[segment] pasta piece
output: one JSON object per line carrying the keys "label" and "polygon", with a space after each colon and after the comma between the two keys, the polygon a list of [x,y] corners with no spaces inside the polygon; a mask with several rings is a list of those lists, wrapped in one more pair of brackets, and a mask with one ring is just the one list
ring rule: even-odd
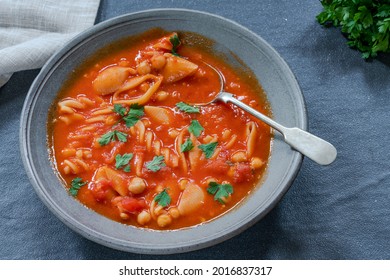
{"label": "pasta piece", "polygon": [[167,109],[161,107],[153,106],[144,106],[144,108],[145,114],[146,114],[154,121],[160,124],[167,125],[168,125],[171,123],[172,119],[172,112]]}
{"label": "pasta piece", "polygon": [[181,152],[181,146],[184,142],[184,135],[188,133],[188,131],[187,126],[182,129],[175,142],[176,142],[176,150],[179,156],[179,161],[184,172],[187,173],[188,171],[188,166],[187,161],[183,152]]}
{"label": "pasta piece", "polygon": [[[114,93],[113,98],[113,103],[116,104],[124,104],[128,105],[137,104],[142,105],[148,102],[149,100],[152,96],[158,89],[161,83],[163,78],[162,77],[149,74],[142,76],[133,78],[127,81],[124,85],[124,86],[119,89]],[[142,96],[130,99],[119,99],[119,94],[130,89],[136,88],[138,86],[145,81],[150,79],[154,81],[154,83]]]}
{"label": "pasta piece", "polygon": [[82,160],[75,158],[71,158],[73,159],[65,159],[62,164],[64,167],[64,173],[67,174],[75,174],[75,175],[83,172],[89,169],[89,166]]}
{"label": "pasta piece", "polygon": [[199,66],[183,58],[169,54],[165,54],[166,58],[166,61],[165,66],[162,71],[162,74],[164,78],[164,82],[170,83],[178,81],[184,78],[193,74],[197,71],[198,67]]}
{"label": "pasta piece", "polygon": [[176,35],[177,37],[177,32],[176,34],[175,32],[171,34],[162,38],[155,44],[153,46],[154,49],[160,49],[168,51],[171,51],[173,46],[172,45],[171,41],[170,43],[170,38],[171,38]]}
{"label": "pasta piece", "polygon": [[229,149],[233,146],[237,139],[237,135],[235,133],[230,139],[224,146],[226,149]]}
{"label": "pasta piece", "polygon": [[137,152],[134,157],[134,164],[135,166],[136,174],[138,177],[142,177],[143,175],[142,169],[144,161],[144,153],[140,152]]}
{"label": "pasta piece", "polygon": [[64,122],[64,123],[68,125],[74,122],[84,120],[84,116],[80,114],[76,113],[72,113],[74,114],[63,116],[59,116],[59,119]]}
{"label": "pasta piece", "polygon": [[110,94],[116,91],[123,85],[130,74],[135,74],[135,70],[129,67],[113,66],[106,68],[100,72],[93,82],[93,87],[96,92],[101,95],[105,95]]}
{"label": "pasta piece", "polygon": [[256,124],[254,122],[250,122],[246,124],[247,145],[247,149],[246,154],[247,152],[247,158],[248,158],[252,157],[255,147],[256,144],[257,130]]}
{"label": "pasta piece", "polygon": [[204,202],[204,191],[197,185],[192,183],[188,183],[181,196],[179,203],[177,207],[181,216],[182,214],[183,216],[188,215],[192,213],[198,209],[200,207],[201,207]]}
{"label": "pasta piece", "polygon": [[75,113],[77,109],[84,109],[88,106],[94,105],[94,102],[88,98],[82,95],[81,95],[76,98],[78,99],[72,98],[66,98],[58,102],[59,113],[62,114],[73,114]]}
{"label": "pasta piece", "polygon": [[112,188],[116,191],[122,196],[126,196],[128,193],[128,186],[126,178],[124,177],[118,172],[112,169],[107,166],[101,166],[97,171],[94,180],[97,181],[104,179],[109,181],[110,183],[111,181]]}
{"label": "pasta piece", "polygon": [[193,144],[193,149],[188,152],[188,157],[191,170],[196,170],[200,163],[200,159],[202,155],[202,150],[201,150],[197,147],[201,144],[193,134],[191,134],[190,138]]}

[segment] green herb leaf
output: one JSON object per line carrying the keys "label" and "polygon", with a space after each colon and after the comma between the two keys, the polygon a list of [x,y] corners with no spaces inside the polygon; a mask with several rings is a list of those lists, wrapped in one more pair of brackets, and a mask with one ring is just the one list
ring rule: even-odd
{"label": "green herb leaf", "polygon": [[107,134],[102,135],[100,139],[98,139],[98,143],[100,144],[100,146],[108,145],[107,144],[115,140],[115,133],[114,131],[110,131],[110,132],[105,133]]}
{"label": "green herb leaf", "polygon": [[357,49],[362,52],[362,57],[366,59],[372,57],[376,57],[379,52],[387,53],[390,52],[390,6],[388,1],[356,0],[320,0],[324,10],[317,15],[317,19],[320,24],[327,26],[332,25],[336,27],[340,27],[342,32],[345,33],[348,40],[347,44],[351,47]]}
{"label": "green herb leaf", "polygon": [[146,168],[154,172],[156,172],[161,169],[161,168],[166,166],[165,162],[164,161],[164,156],[155,156],[152,161],[151,161],[146,164]]}
{"label": "green herb leaf", "polygon": [[[120,154],[117,154],[115,158],[116,162],[115,166],[117,170],[118,169],[125,167],[123,170],[126,172],[129,172],[130,170],[129,161],[133,158],[133,154],[131,153],[126,153],[121,156]],[[127,170],[129,171],[126,171]]]}
{"label": "green herb leaf", "polygon": [[87,183],[88,182],[83,182],[81,178],[77,177],[78,178],[74,178],[71,182],[71,189],[70,187],[69,191],[72,196],[77,196],[78,192],[82,186],[86,185]]}
{"label": "green herb leaf", "polygon": [[193,134],[197,137],[199,137],[201,133],[204,129],[197,120],[192,120],[190,126],[188,127],[188,131]]}
{"label": "green herb leaf", "polygon": [[116,137],[119,141],[123,142],[127,142],[127,137],[128,135],[126,133],[114,130],[115,131],[110,131],[101,136],[102,137],[98,139],[98,144],[99,142],[100,146],[104,146],[111,142],[115,141]]}
{"label": "green herb leaf", "polygon": [[125,116],[127,111],[126,108],[119,104],[115,104],[114,107],[113,111],[123,117],[124,116]]}
{"label": "green herb leaf", "polygon": [[200,109],[196,107],[192,106],[189,105],[183,102],[180,102],[176,104],[176,107],[180,110],[187,113],[200,113]]}
{"label": "green herb leaf", "polygon": [[179,56],[178,52],[177,54],[177,49],[178,47],[181,43],[179,38],[177,34],[174,34],[171,38],[170,36],[170,41],[172,45],[172,48],[171,53],[176,56]]}
{"label": "green herb leaf", "polygon": [[130,107],[130,109],[127,115],[123,117],[123,119],[125,122],[127,127],[131,127],[135,125],[138,121],[144,114],[144,107],[137,104],[132,104]]}
{"label": "green herb leaf", "polygon": [[207,187],[207,192],[213,195],[214,195],[214,199],[222,204],[225,204],[225,202],[224,198],[228,198],[230,194],[233,194],[233,186],[229,184],[219,184],[215,182],[210,182],[209,185],[208,189]]}
{"label": "green herb leaf", "polygon": [[207,159],[211,158],[214,153],[215,150],[218,144],[218,142],[211,142],[211,143],[199,145],[198,147],[204,152]]}
{"label": "green herb leaf", "polygon": [[181,146],[181,152],[186,152],[192,150],[194,147],[192,142],[190,138],[188,138]]}
{"label": "green herb leaf", "polygon": [[154,201],[156,201],[160,206],[164,207],[168,206],[171,202],[171,198],[167,192],[167,190],[165,189],[157,195],[155,196]]}
{"label": "green herb leaf", "polygon": [[123,171],[126,172],[130,172],[131,170],[129,163],[128,165],[123,168]]}
{"label": "green herb leaf", "polygon": [[120,142],[127,142],[127,137],[128,135],[126,133],[118,131],[114,131],[115,134],[117,138]]}

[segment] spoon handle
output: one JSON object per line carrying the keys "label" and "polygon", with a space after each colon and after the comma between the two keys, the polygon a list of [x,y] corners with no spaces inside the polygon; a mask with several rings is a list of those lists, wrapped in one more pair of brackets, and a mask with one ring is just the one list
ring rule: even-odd
{"label": "spoon handle", "polygon": [[337,150],[332,144],[310,133],[296,127],[290,128],[285,127],[237,99],[233,97],[233,95],[227,92],[221,92],[217,98],[225,103],[231,103],[239,107],[262,121],[281,133],[283,135],[285,142],[293,148],[317,163],[321,165],[328,165],[334,161],[337,155]]}

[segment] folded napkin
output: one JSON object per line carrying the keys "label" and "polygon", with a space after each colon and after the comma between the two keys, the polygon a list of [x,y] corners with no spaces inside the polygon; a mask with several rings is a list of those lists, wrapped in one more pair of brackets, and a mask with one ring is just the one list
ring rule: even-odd
{"label": "folded napkin", "polygon": [[54,52],[61,48],[68,40],[80,32],[93,25],[97,12],[100,0],[33,0],[29,1],[23,0],[0,0],[0,87],[4,85],[14,72],[30,69],[40,68]]}

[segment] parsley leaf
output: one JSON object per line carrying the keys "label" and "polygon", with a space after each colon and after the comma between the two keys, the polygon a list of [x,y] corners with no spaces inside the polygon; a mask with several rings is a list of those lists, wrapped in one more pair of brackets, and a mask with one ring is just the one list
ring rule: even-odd
{"label": "parsley leaf", "polygon": [[186,152],[191,150],[195,147],[194,146],[190,138],[188,138],[181,146],[181,152]]}
{"label": "parsley leaf", "polygon": [[87,182],[83,182],[82,179],[83,178],[76,177],[78,178],[74,178],[71,182],[71,189],[70,187],[69,191],[72,196],[77,196],[79,189],[83,186],[87,184]]}
{"label": "parsley leaf", "polygon": [[126,172],[130,172],[130,168],[129,161],[133,158],[133,154],[131,153],[126,154],[126,153],[122,156],[119,154],[117,154],[115,158],[116,162],[115,167],[117,168],[115,169],[119,169],[123,167],[125,167],[122,169]]}
{"label": "parsley leaf", "polygon": [[110,131],[110,132],[105,133],[107,134],[102,135],[102,137],[98,139],[98,142],[100,145],[101,146],[107,145],[108,143],[113,141],[116,139],[114,138],[115,134],[114,131]]}
{"label": "parsley leaf", "polygon": [[199,121],[195,120],[192,120],[190,126],[188,127],[188,131],[193,134],[197,137],[199,137],[201,133],[204,129],[200,124]]}
{"label": "parsley leaf", "polygon": [[200,109],[196,107],[192,106],[189,105],[183,102],[180,102],[176,104],[176,107],[180,110],[187,113],[200,113]]}
{"label": "parsley leaf", "polygon": [[362,56],[366,59],[372,57],[376,57],[379,52],[390,52],[390,6],[388,1],[342,0],[320,0],[324,10],[316,16],[319,23],[325,26],[331,26],[340,27],[342,31],[348,39],[347,43],[350,47],[355,48],[362,52]]}
{"label": "parsley leaf", "polygon": [[127,142],[127,134],[123,132],[118,131],[114,131],[115,134],[117,138],[120,142]]}
{"label": "parsley leaf", "polygon": [[156,201],[160,206],[164,207],[168,206],[171,202],[171,198],[167,192],[167,190],[165,189],[157,195],[155,196],[154,201]]}
{"label": "parsley leaf", "polygon": [[115,104],[114,107],[113,111],[123,117],[124,116],[125,116],[127,111],[126,108],[119,104]]}
{"label": "parsley leaf", "polygon": [[123,119],[125,122],[127,127],[131,127],[135,125],[140,118],[144,115],[144,107],[137,104],[132,104],[130,107],[130,109],[127,115],[123,117]]}
{"label": "parsley leaf", "polygon": [[102,137],[98,139],[98,144],[99,142],[100,146],[104,146],[111,142],[115,141],[116,137],[118,140],[118,141],[125,142],[127,142],[127,135],[126,133],[114,130],[115,131],[110,131],[101,136]]}
{"label": "parsley leaf", "polygon": [[218,144],[218,142],[211,142],[211,143],[199,145],[198,147],[204,152],[207,159],[211,158],[212,154],[213,155],[216,148]]}
{"label": "parsley leaf", "polygon": [[170,41],[172,45],[172,48],[171,53],[176,56],[179,56],[178,52],[177,54],[177,49],[178,47],[181,43],[179,38],[177,34],[174,34],[171,38],[170,36]]}
{"label": "parsley leaf", "polygon": [[164,156],[155,156],[152,161],[151,161],[146,164],[146,168],[154,172],[156,172],[161,169],[161,168],[166,166],[165,162],[164,161]]}
{"label": "parsley leaf", "polygon": [[214,199],[223,204],[225,204],[225,202],[224,198],[228,198],[231,193],[232,195],[233,191],[233,186],[229,184],[219,184],[215,182],[210,182],[208,187],[207,190],[208,193],[214,195]]}

